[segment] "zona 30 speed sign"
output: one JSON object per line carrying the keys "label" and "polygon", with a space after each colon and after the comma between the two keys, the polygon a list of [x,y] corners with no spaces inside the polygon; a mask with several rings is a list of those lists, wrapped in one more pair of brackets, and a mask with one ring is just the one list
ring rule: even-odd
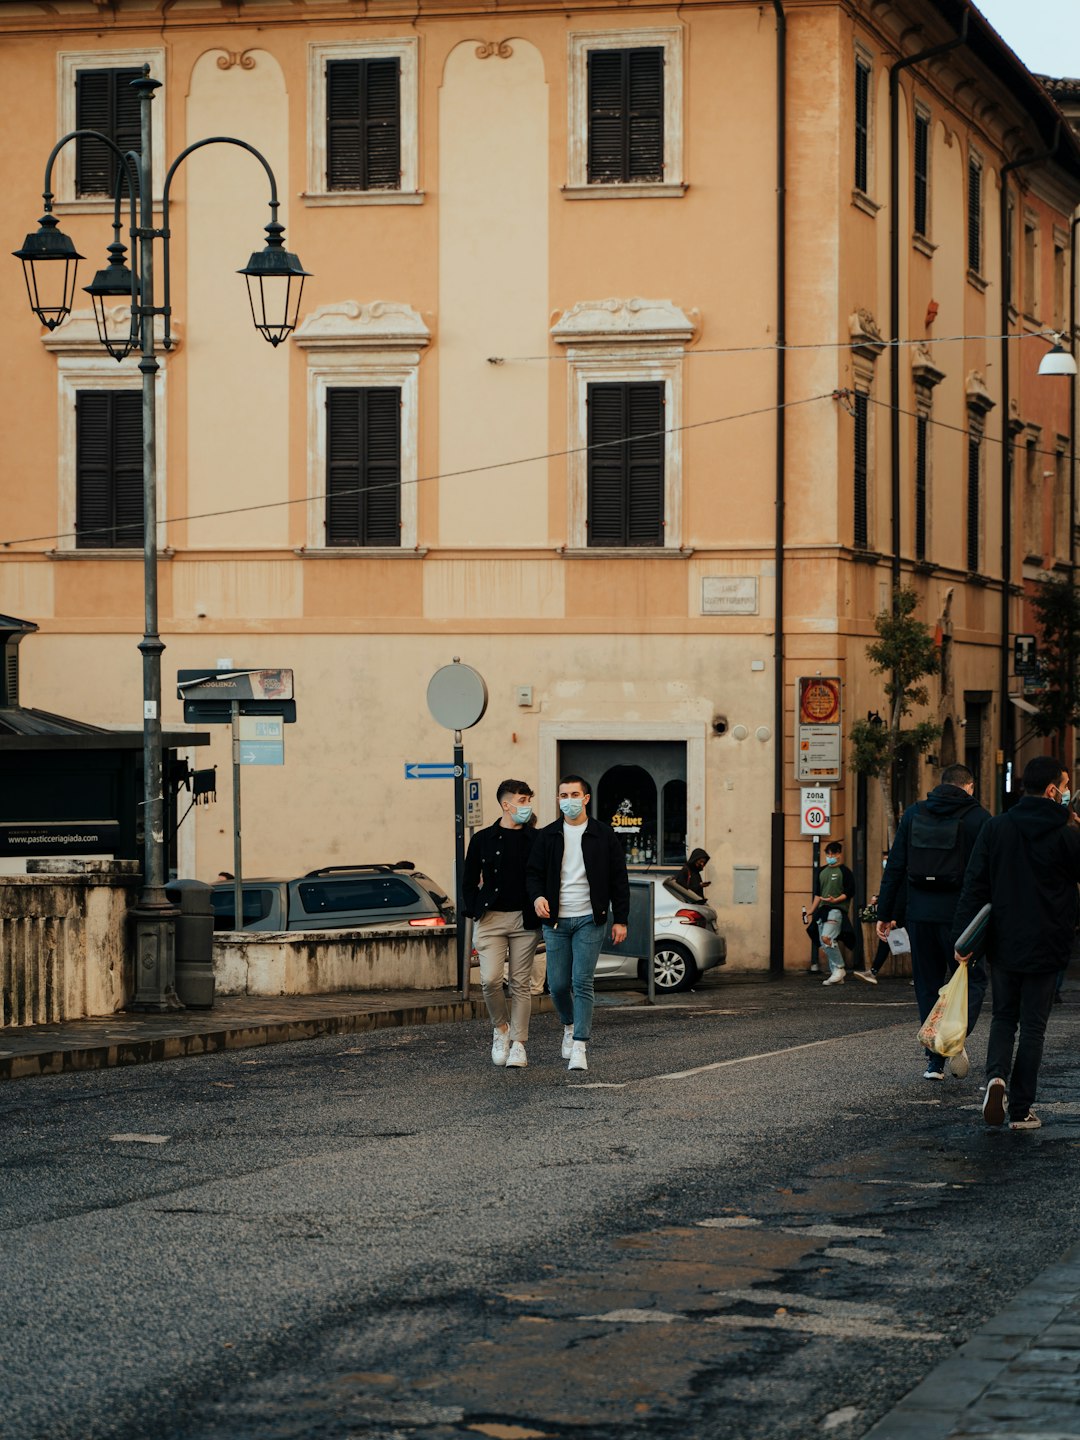
{"label": "zona 30 speed sign", "polygon": [[821,835],[829,833],[831,816],[831,793],[828,787],[803,787],[801,791],[801,834],[806,835]]}

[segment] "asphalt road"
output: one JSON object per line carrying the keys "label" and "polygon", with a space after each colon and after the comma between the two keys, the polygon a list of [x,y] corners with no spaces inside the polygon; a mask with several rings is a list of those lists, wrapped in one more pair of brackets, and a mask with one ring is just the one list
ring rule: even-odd
{"label": "asphalt road", "polygon": [[497,1071],[486,1058],[491,1032],[479,1024],[387,1031],[112,1071],[12,1082],[0,1088],[0,1435],[6,1440],[447,1440],[451,1436],[724,1439],[856,1437],[1080,1234],[1080,992],[1074,987],[1052,1017],[1039,1107],[1046,1128],[1030,1135],[987,1132],[979,1118],[981,1042],[968,1081],[923,1082],[910,985],[899,980],[826,989],[802,976],[777,984],[723,976],[706,990],[650,1011],[610,993],[598,1008],[588,1074],[566,1073],[554,1016],[534,1020],[527,1071]]}

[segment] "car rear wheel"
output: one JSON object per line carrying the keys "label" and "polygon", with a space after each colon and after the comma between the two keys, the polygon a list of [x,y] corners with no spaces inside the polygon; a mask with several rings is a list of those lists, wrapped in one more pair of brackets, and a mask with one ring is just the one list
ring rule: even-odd
{"label": "car rear wheel", "polygon": [[[654,986],[658,992],[673,993],[691,989],[700,976],[691,952],[678,942],[664,940],[655,945],[653,960]],[[640,978],[645,979],[646,975],[642,964]]]}

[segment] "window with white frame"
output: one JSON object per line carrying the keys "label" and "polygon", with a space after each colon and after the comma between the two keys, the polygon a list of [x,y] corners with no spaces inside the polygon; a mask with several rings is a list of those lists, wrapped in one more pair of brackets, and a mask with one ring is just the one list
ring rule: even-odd
{"label": "window with white frame", "polygon": [[[55,352],[62,336],[69,349],[58,353],[58,536],[56,548],[59,553],[140,553],[143,545],[141,379],[134,356],[119,364],[101,351],[96,339],[77,350],[77,330],[95,331],[92,320],[74,317],[58,332],[45,338]],[[158,546],[166,550],[169,539],[163,519],[167,514],[166,431],[167,427],[166,372],[169,357],[158,356],[160,368],[155,378],[157,423],[156,430]],[[88,353],[91,343],[98,354]]]}
{"label": "window with white frame", "polygon": [[564,194],[569,198],[680,195],[685,192],[683,165],[683,29],[677,26],[573,33],[569,36],[569,135],[568,176]]}
{"label": "window with white frame", "polygon": [[308,174],[305,201],[322,205],[419,203],[423,198],[418,188],[418,37],[396,39],[310,43],[308,49]]}
{"label": "window with white frame", "polygon": [[694,335],[694,323],[671,301],[613,300],[580,303],[564,313],[551,332],[556,342],[567,346],[569,426],[567,549],[585,554],[603,549],[681,553],[682,542],[682,405],[684,348]]}
{"label": "window with white frame", "polygon": [[[165,53],[163,48],[59,52],[57,60],[57,138],[82,127],[106,133],[124,151],[140,149],[139,101],[130,84],[148,63],[152,79],[165,80]],[[113,210],[117,162],[110,148],[82,138],[63,147],[54,168],[55,209],[59,212]],[[158,90],[154,102],[153,166],[158,198],[163,180],[165,155],[165,108]]]}
{"label": "window with white frame", "polygon": [[419,313],[398,302],[345,302],[324,306],[305,318],[292,339],[308,356],[308,514],[306,550],[313,553],[349,551],[385,555],[417,552],[418,395],[420,357],[431,336]]}

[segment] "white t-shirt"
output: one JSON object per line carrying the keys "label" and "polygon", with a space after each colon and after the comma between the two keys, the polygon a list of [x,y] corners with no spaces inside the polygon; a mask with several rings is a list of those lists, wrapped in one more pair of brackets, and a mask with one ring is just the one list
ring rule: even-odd
{"label": "white t-shirt", "polygon": [[582,840],[587,824],[572,825],[564,822],[563,828],[564,848],[560,879],[559,917],[568,918],[592,914],[592,902],[582,854]]}

